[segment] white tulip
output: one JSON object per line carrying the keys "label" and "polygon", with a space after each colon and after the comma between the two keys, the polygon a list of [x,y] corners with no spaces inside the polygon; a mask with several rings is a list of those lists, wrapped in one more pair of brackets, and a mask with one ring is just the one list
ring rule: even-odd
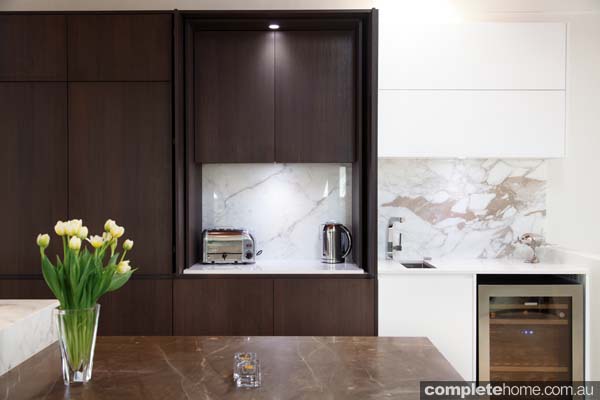
{"label": "white tulip", "polygon": [[104,227],[105,231],[108,232],[110,231],[111,227],[116,225],[116,222],[114,220],[110,219],[109,219],[105,222]]}
{"label": "white tulip", "polygon": [[71,221],[68,221],[64,224],[66,225],[65,230],[66,234],[69,236],[73,236],[78,232],[78,228],[76,227],[75,223]]}
{"label": "white tulip", "polygon": [[91,236],[89,239],[85,239],[95,248],[99,248],[103,245],[104,241],[102,237],[98,235],[93,235],[95,236]]}
{"label": "white tulip", "polygon": [[59,220],[56,224],[54,228],[55,231],[57,235],[62,236],[64,236],[66,232],[66,223],[62,221]]}
{"label": "white tulip", "polygon": [[38,234],[36,242],[39,247],[43,249],[47,248],[50,242],[50,238],[48,234]]}
{"label": "white tulip", "polygon": [[81,240],[79,237],[73,236],[69,241],[69,243],[68,244],[70,249],[78,251],[81,247]]}
{"label": "white tulip", "polygon": [[86,239],[88,235],[89,232],[87,227],[83,226],[79,229],[79,231],[77,235],[80,239]]}
{"label": "white tulip", "polygon": [[112,240],[113,238],[110,232],[104,232],[102,235],[103,240],[106,242],[108,242]]}
{"label": "white tulip", "polygon": [[133,248],[134,242],[132,240],[128,239],[124,241],[123,245],[123,249],[127,251],[131,250]]}
{"label": "white tulip", "polygon": [[71,236],[75,236],[78,235],[79,231],[82,227],[82,220],[80,219],[75,219],[68,221],[66,224],[66,231],[67,235]]}
{"label": "white tulip", "polygon": [[115,224],[110,227],[110,234],[115,238],[120,238],[125,232],[125,228],[121,226]]}
{"label": "white tulip", "polygon": [[131,266],[129,265],[130,261],[128,260],[124,260],[120,262],[117,267],[117,271],[119,274],[123,274],[128,272],[131,270]]}

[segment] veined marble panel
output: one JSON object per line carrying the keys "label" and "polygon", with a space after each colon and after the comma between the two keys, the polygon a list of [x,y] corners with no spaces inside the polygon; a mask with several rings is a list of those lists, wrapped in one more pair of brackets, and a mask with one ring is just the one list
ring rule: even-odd
{"label": "veined marble panel", "polygon": [[350,164],[277,164],[204,164],[202,171],[202,203],[203,229],[221,227],[233,227],[249,229],[254,236],[257,243],[257,250],[264,250],[257,260],[280,260],[284,259],[303,260],[317,259],[320,257],[319,230],[320,224],[332,220],[345,224],[349,229],[352,218],[351,189],[352,171]]}
{"label": "veined marble panel", "polygon": [[54,324],[54,318],[53,311],[59,304],[57,300],[0,300],[0,376],[6,372],[48,346],[58,339]]}
{"label": "veined marble panel", "polygon": [[379,213],[378,224],[378,254],[382,259],[385,255],[385,245],[388,218],[395,216],[404,217],[405,223],[395,225],[402,234],[403,251],[395,253],[395,258],[405,260],[426,257],[496,258],[527,255],[528,251],[514,242],[521,233],[531,232],[543,234],[546,212],[545,196],[546,190],[546,164],[544,160],[480,159],[379,159],[378,196]]}

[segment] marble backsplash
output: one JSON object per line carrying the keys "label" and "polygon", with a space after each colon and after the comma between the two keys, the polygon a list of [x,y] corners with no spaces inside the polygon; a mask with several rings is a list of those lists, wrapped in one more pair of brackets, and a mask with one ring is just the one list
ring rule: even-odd
{"label": "marble backsplash", "polygon": [[483,258],[496,258],[518,256],[529,253],[522,246],[513,244],[519,235],[526,232],[543,233],[546,213],[546,164],[544,160],[482,159],[379,159],[378,190],[379,217],[378,222],[378,254],[382,259],[385,255],[385,244],[388,218],[396,216],[405,218],[405,222],[397,225],[397,230],[402,233],[403,251],[396,253],[396,258],[406,260],[426,257]]}
{"label": "marble backsplash", "polygon": [[284,259],[301,260],[319,259],[320,255],[319,232],[319,225],[329,220],[340,222],[351,228],[352,194],[351,186],[352,168],[350,164],[204,164],[202,172],[202,203],[203,229],[218,227],[242,227],[250,230],[256,241],[258,250],[264,250],[258,260],[280,260]]}

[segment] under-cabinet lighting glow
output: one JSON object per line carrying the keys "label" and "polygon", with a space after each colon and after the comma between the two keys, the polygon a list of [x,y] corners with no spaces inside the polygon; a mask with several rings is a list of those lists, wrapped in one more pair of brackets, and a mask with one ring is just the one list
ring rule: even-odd
{"label": "under-cabinet lighting glow", "polygon": [[277,24],[271,24],[267,27],[269,27],[269,29],[276,30],[280,28],[281,27]]}

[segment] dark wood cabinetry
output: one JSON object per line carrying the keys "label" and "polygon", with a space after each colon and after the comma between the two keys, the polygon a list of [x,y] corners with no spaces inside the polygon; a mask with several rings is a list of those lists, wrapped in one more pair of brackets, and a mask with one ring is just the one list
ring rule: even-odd
{"label": "dark wood cabinetry", "polygon": [[[99,14],[63,15],[8,14],[0,15],[0,82],[0,117],[2,144],[0,151],[0,177],[5,189],[0,201],[4,221],[13,228],[0,232],[0,298],[53,298],[40,275],[40,262],[35,240],[36,233],[52,231],[55,221],[82,217],[92,233],[99,233],[106,218],[114,218],[127,227],[126,235],[137,241],[131,257],[140,270],[126,286],[103,297],[99,334],[172,335],[172,276],[143,279],[142,274],[173,274],[172,105],[172,14]],[[49,254],[62,254],[61,242],[53,234]],[[75,82],[75,81],[120,81],[118,82]],[[125,81],[165,81],[161,82],[129,82]]]}
{"label": "dark wood cabinetry", "polygon": [[229,278],[223,279],[179,279],[174,281],[174,314],[174,335],[273,335],[273,279],[263,279]]}
{"label": "dark wood cabinetry", "polygon": [[355,35],[353,31],[321,30],[317,31],[280,31],[275,36],[275,51],[276,111],[275,115],[276,149],[275,161],[280,162],[353,162],[356,137],[356,72]]}
{"label": "dark wood cabinetry", "polygon": [[91,15],[72,15],[68,17],[69,80],[74,81],[167,81],[171,79],[172,50],[172,14],[93,14]]}
{"label": "dark wood cabinetry", "polygon": [[120,289],[114,292],[109,293],[100,299],[101,309],[98,335],[172,335],[173,291],[173,280],[169,278],[164,279],[133,279]]}
{"label": "dark wood cabinetry", "polygon": [[35,279],[27,279],[0,279],[0,299],[53,299],[54,296],[46,284],[44,280],[39,278]]}
{"label": "dark wood cabinetry", "polygon": [[194,69],[195,157],[198,162],[272,162],[274,157],[274,33],[257,31],[199,31],[194,34]]}
{"label": "dark wood cabinetry", "polygon": [[0,81],[65,81],[67,76],[66,23],[66,17],[62,15],[0,15]]}
{"label": "dark wood cabinetry", "polygon": [[[101,298],[100,302],[101,306],[98,335],[172,335],[172,279],[132,279],[124,287]],[[54,298],[43,279],[0,279],[0,299],[50,299]]]}
{"label": "dark wood cabinetry", "polygon": [[[14,228],[0,232],[0,298],[51,298],[51,294],[40,276],[40,263],[35,241],[36,233],[50,232],[58,219],[82,218],[92,234],[99,233],[108,217],[127,227],[125,236],[136,241],[131,260],[139,270],[125,287],[103,298],[99,334],[122,335],[375,335],[376,213],[376,80],[376,11],[341,11],[121,12],[17,13],[0,15],[0,176],[5,190],[0,202],[4,223]],[[352,163],[352,220],[355,242],[354,260],[367,272],[370,279],[355,277],[278,275],[189,277],[179,276],[183,269],[198,261],[199,235],[202,229],[202,163],[291,162]],[[54,234],[49,254],[62,252]],[[275,19],[283,26],[276,32],[265,27]],[[177,276],[172,262],[177,258]]]}
{"label": "dark wood cabinetry", "polygon": [[83,218],[92,233],[101,231],[105,220],[110,217],[126,227],[126,236],[131,238],[137,243],[131,254],[135,266],[139,268],[138,274],[169,274],[173,272],[172,213],[172,144],[171,130],[170,87],[168,83],[69,83],[69,213],[71,217]]}
{"label": "dark wood cabinetry", "polygon": [[274,302],[275,306],[274,317],[275,323],[274,332],[276,336],[284,335],[311,336],[369,336],[375,334],[375,279],[366,279],[312,278],[310,279],[276,279],[274,283]]}
{"label": "dark wood cabinetry", "polygon": [[[51,232],[56,221],[67,216],[67,89],[65,83],[0,83],[0,129],[2,140],[0,148],[0,179],[3,189],[0,198],[0,207],[4,229],[0,230],[0,275],[13,274],[40,274],[40,258],[35,241],[37,233]],[[59,241],[54,239],[49,250],[53,252],[62,249]]]}
{"label": "dark wood cabinetry", "polygon": [[228,162],[350,162],[355,161],[357,85],[356,65],[357,61],[355,32],[350,30],[248,31],[224,30],[213,31],[203,27],[188,36],[193,44],[193,62],[188,63],[193,82],[193,129],[195,140],[195,161],[203,163]]}
{"label": "dark wood cabinetry", "polygon": [[239,277],[235,278],[188,278],[174,280],[174,335],[249,335],[304,336],[306,335],[367,336],[375,335],[375,280],[355,278],[294,278],[286,279],[262,277]]}

